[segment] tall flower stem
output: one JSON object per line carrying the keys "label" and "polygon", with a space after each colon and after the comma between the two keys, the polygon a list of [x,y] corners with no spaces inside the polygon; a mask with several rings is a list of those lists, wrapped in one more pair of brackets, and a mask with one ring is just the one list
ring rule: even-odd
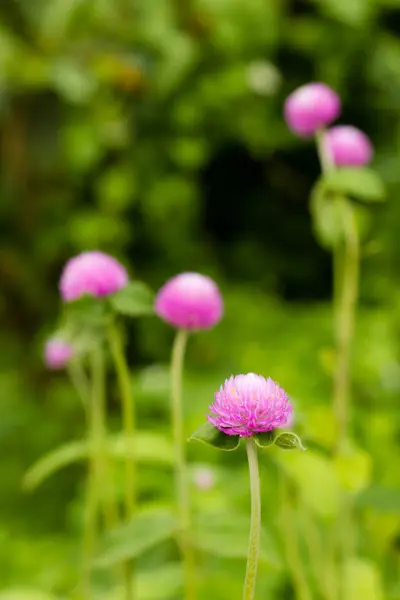
{"label": "tall flower stem", "polygon": [[[334,297],[336,358],[333,379],[333,406],[338,428],[337,441],[334,454],[341,454],[345,449],[348,436],[350,400],[350,375],[351,347],[354,335],[355,323],[359,286],[360,244],[355,214],[348,200],[342,196],[338,196],[332,200],[337,203],[343,226],[343,239],[335,245],[333,252],[334,282]],[[343,590],[343,568],[352,549],[348,541],[352,536],[351,506],[347,497],[343,497],[338,529],[339,567],[337,597],[341,599]],[[334,162],[327,152],[327,147],[323,143],[323,132],[319,132],[316,137],[316,142],[322,170],[325,173],[335,168]]]}
{"label": "tall flower stem", "polygon": [[[125,465],[125,513],[126,519],[131,519],[135,513],[136,507],[136,462],[134,454],[135,410],[133,399],[130,372],[127,363],[123,347],[120,331],[114,322],[109,326],[109,338],[111,353],[114,361],[122,405],[122,413],[123,427],[127,450]],[[129,560],[125,565],[125,586],[126,600],[132,600],[134,596],[133,588],[134,562]]]}
{"label": "tall flower stem", "polygon": [[[109,526],[114,526],[116,517],[115,508],[110,501],[108,471],[104,444],[106,431],[105,420],[104,358],[102,349],[98,347],[93,352],[91,356],[91,373],[92,379],[91,398],[88,393],[85,398],[87,406],[89,453],[85,508],[84,515],[84,531],[83,535],[85,588],[89,598],[91,594],[90,573],[90,565],[97,536],[99,508],[103,506],[105,522]],[[75,386],[80,381],[78,392],[83,394],[82,379],[74,377]],[[105,497],[100,493],[103,488],[107,491]]]}
{"label": "tall flower stem", "polygon": [[74,387],[78,397],[80,400],[84,409],[86,418],[88,417],[89,406],[90,398],[90,383],[88,380],[82,364],[79,359],[73,359],[67,364],[67,369],[68,375],[73,386]]}
{"label": "tall flower stem", "polygon": [[186,458],[182,398],[182,388],[184,357],[189,333],[183,329],[179,329],[176,334],[172,350],[171,365],[171,406],[173,433],[175,469],[176,505],[179,521],[179,542],[184,569],[185,600],[195,600],[195,564],[193,548],[190,539],[190,529],[191,521],[188,483],[187,462]]}
{"label": "tall flower stem", "polygon": [[[337,197],[332,201],[337,202],[342,219],[344,236],[344,240],[336,244],[333,253],[335,324],[335,335],[337,354],[333,379],[333,404],[338,426],[338,441],[336,451],[341,450],[346,441],[348,433],[349,413],[351,345],[354,335],[354,328],[359,282],[359,262],[360,258],[359,239],[354,213],[346,198],[342,197]],[[316,136],[317,147],[322,171],[326,173],[334,169],[335,165],[323,142],[324,131],[319,131]]]}
{"label": "tall flower stem", "polygon": [[260,546],[261,510],[260,484],[257,448],[255,441],[252,437],[246,437],[246,450],[248,459],[250,484],[251,502],[251,515],[249,545],[245,579],[243,593],[243,600],[253,600],[255,592]]}

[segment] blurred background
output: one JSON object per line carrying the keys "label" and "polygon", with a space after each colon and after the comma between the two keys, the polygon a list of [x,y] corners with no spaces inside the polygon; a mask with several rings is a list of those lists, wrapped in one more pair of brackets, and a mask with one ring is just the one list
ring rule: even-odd
{"label": "blurred background", "polygon": [[[387,186],[389,202],[371,210],[373,225],[362,256],[361,296],[353,358],[353,434],[359,451],[350,480],[357,529],[357,556],[347,600],[395,600],[400,598],[400,292],[400,202],[400,0],[3,0],[0,4],[0,230],[0,332],[0,598],[17,600],[71,597],[78,569],[84,466],[71,464],[29,493],[22,485],[24,473],[34,461],[57,446],[85,435],[82,409],[65,374],[47,372],[42,360],[43,342],[55,326],[60,309],[58,279],[65,260],[82,250],[99,248],[116,256],[137,276],[156,290],[167,278],[183,270],[197,270],[216,278],[226,299],[226,317],[215,330],[192,337],[184,392],[188,433],[200,424],[217,387],[232,373],[253,371],[272,376],[288,391],[296,406],[296,422],[311,455],[294,474],[302,500],[322,530],[337,519],[336,477],[327,458],[334,437],[331,407],[331,376],[333,360],[331,258],[314,239],[307,197],[320,169],[313,143],[295,139],[281,117],[284,99],[295,87],[312,80],[326,81],[343,99],[341,123],[357,125],[371,137],[376,150],[374,164]],[[128,323],[130,362],[134,371],[139,427],[169,435],[167,367],[173,331],[153,317]],[[202,447],[189,446],[191,459],[210,484],[197,489],[199,470],[193,469],[194,506],[236,511],[248,518],[249,502],[244,454],[227,455]],[[289,600],[298,597],[290,566],[285,561],[274,470],[266,457],[262,463],[264,519],[278,561],[261,567],[259,598]],[[221,600],[239,597],[245,560],[226,551],[234,543],[227,532],[217,542],[205,541],[201,565],[205,576],[201,596]],[[176,551],[167,544],[143,556],[140,600],[177,599]],[[141,467],[140,490],[142,502],[172,495],[170,471],[156,462]],[[307,552],[309,530],[293,507],[293,515],[308,570],[313,566]],[[110,428],[119,429],[118,398],[110,378]]]}

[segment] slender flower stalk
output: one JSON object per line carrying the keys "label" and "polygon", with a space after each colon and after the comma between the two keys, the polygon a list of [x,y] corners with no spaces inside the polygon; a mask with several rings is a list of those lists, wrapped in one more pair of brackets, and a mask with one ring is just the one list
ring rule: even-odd
{"label": "slender flower stalk", "polygon": [[[345,238],[343,242],[337,243],[333,251],[335,326],[335,332],[337,355],[333,380],[333,404],[338,426],[338,438],[337,451],[341,449],[347,438],[348,433],[349,411],[351,346],[354,335],[355,314],[358,296],[359,278],[359,264],[360,254],[358,233],[353,211],[348,210],[347,201],[342,197],[338,197],[333,200],[339,204],[343,220]],[[324,131],[319,130],[316,135],[316,142],[322,171],[326,173],[335,168],[329,145],[324,143]]]}
{"label": "slender flower stalk", "polygon": [[[122,405],[122,415],[124,435],[126,442],[126,446],[129,451],[126,455],[125,466],[125,515],[127,520],[131,519],[134,515],[136,508],[136,462],[134,454],[135,412],[135,408],[133,400],[131,380],[129,368],[127,364],[119,329],[113,322],[109,328],[109,339],[110,347],[116,370]],[[133,588],[134,562],[131,560],[126,563],[124,568],[125,576],[125,584],[126,600],[132,600],[134,596]]]}
{"label": "slender flower stalk", "polygon": [[104,357],[103,349],[99,347],[93,351],[92,360],[92,386],[91,415],[89,437],[91,445],[92,459],[94,461],[93,470],[95,483],[98,496],[98,502],[103,509],[104,523],[108,529],[114,528],[118,521],[118,512],[116,504],[114,501],[112,478],[107,455],[106,442],[107,433],[106,422],[106,409]]}
{"label": "slender flower stalk", "polygon": [[82,404],[83,408],[85,412],[86,418],[88,418],[89,407],[90,401],[90,383],[87,377],[83,366],[80,360],[73,358],[68,364],[66,368],[68,375],[73,386]]}
{"label": "slender flower stalk", "polygon": [[257,447],[253,437],[246,437],[246,449],[249,467],[251,502],[251,515],[249,545],[246,572],[243,593],[243,600],[253,600],[255,592],[260,546],[261,510],[260,483],[258,463]]}
{"label": "slender flower stalk", "polygon": [[190,528],[191,522],[188,480],[188,473],[185,448],[186,444],[184,429],[182,399],[182,388],[184,357],[189,333],[184,329],[178,329],[175,338],[172,350],[171,365],[171,406],[174,450],[176,489],[176,505],[179,521],[179,543],[183,559],[184,571],[185,600],[194,600],[196,587],[194,551],[190,541]]}

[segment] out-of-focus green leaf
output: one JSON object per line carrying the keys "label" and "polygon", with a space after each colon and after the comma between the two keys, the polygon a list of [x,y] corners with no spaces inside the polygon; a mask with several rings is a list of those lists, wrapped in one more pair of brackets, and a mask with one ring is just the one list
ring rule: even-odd
{"label": "out-of-focus green leaf", "polygon": [[111,305],[116,312],[120,314],[132,317],[135,317],[152,314],[154,313],[154,294],[147,285],[140,281],[133,280],[127,286],[110,296],[110,301]]}
{"label": "out-of-focus green leaf", "polygon": [[[134,593],[134,597],[140,600],[171,600],[179,595],[181,591],[183,581],[182,564],[173,562],[159,567],[154,567],[150,568],[145,571],[138,570],[132,582]],[[101,595],[101,600],[124,600],[126,593],[124,585],[114,585],[111,590]]]}
{"label": "out-of-focus green leaf", "polygon": [[28,588],[18,587],[6,589],[0,591],[0,600],[55,600],[55,596],[40,590]]}
{"label": "out-of-focus green leaf", "polygon": [[[159,433],[141,431],[136,433],[135,437],[129,441],[122,435],[117,435],[105,441],[105,450],[110,456],[117,459],[124,459],[128,456],[134,457],[141,462],[151,462],[170,465],[173,460],[173,452],[172,447],[168,439]],[[25,475],[23,481],[23,487],[31,492],[40,485],[48,478],[63,468],[87,459],[89,455],[90,446],[88,441],[82,440],[68,443],[49,452],[32,465]]]}
{"label": "out-of-focus green leaf", "polygon": [[[249,518],[242,515],[234,514],[216,514],[206,515],[206,514],[199,517],[195,524],[193,542],[197,549],[212,555],[227,558],[246,558],[248,553],[249,533]],[[270,566],[277,568],[280,566],[280,558],[272,537],[266,529],[262,527],[260,541],[260,561]]]}
{"label": "out-of-focus green leaf", "polygon": [[97,83],[90,72],[84,69],[75,61],[63,59],[58,59],[53,66],[52,80],[55,87],[60,94],[68,101],[79,104],[88,102],[96,91]]}
{"label": "out-of-focus green leaf", "polygon": [[141,509],[131,521],[122,525],[104,537],[97,557],[94,562],[94,566],[98,568],[109,568],[127,559],[135,558],[158,544],[170,538],[175,534],[177,526],[177,522],[175,517],[172,512],[164,508]]}
{"label": "out-of-focus green leaf", "polygon": [[310,200],[310,210],[312,217],[312,221],[314,233],[321,245],[328,249],[331,249],[344,238],[344,222],[340,204],[337,199],[326,193],[326,188],[321,183],[317,183],[312,192]]}
{"label": "out-of-focus green leaf", "polygon": [[100,206],[109,214],[118,213],[128,208],[132,198],[135,194],[134,179],[130,168],[128,172],[128,168],[121,166],[107,170],[98,180],[96,187]]}
{"label": "out-of-focus green leaf", "polygon": [[400,488],[391,488],[377,485],[373,485],[359,494],[356,501],[357,505],[363,508],[371,508],[381,513],[388,512],[392,512],[398,514],[400,511]]}
{"label": "out-of-focus green leaf", "polygon": [[347,562],[344,566],[344,574],[343,585],[344,591],[343,596],[343,600],[384,600],[385,596],[378,566],[374,563],[366,559],[362,558],[354,557]]}
{"label": "out-of-focus green leaf", "polygon": [[340,482],[343,488],[351,492],[356,493],[360,492],[368,486],[370,482],[372,473],[372,465],[371,456],[366,452],[360,449],[354,447],[350,447],[343,453],[335,457],[334,464]]}
{"label": "out-of-focus green leaf", "polygon": [[375,0],[314,0],[315,4],[324,12],[331,17],[335,18],[350,26],[357,27],[364,27],[369,18],[373,15],[376,3]]}
{"label": "out-of-focus green leaf", "polygon": [[340,194],[352,197],[362,202],[368,203],[381,202],[386,199],[385,189],[382,180],[377,172],[367,167],[355,168],[342,168],[331,171],[322,175],[320,181],[324,190],[333,194]]}
{"label": "out-of-focus green leaf", "polygon": [[190,438],[190,440],[196,440],[212,446],[221,450],[229,451],[236,450],[240,444],[240,440],[239,436],[225,434],[216,427],[207,422],[205,422],[197,428]]}
{"label": "out-of-focus green leaf", "polygon": [[321,454],[308,450],[307,452],[297,453],[280,453],[275,457],[281,466],[297,485],[302,499],[316,515],[327,519],[334,518],[338,513],[340,506],[340,486],[337,474],[331,462]]}

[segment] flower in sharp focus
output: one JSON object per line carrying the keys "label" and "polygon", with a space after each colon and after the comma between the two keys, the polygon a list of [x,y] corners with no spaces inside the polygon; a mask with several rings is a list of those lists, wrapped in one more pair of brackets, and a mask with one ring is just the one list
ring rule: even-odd
{"label": "flower in sharp focus", "polygon": [[60,339],[56,338],[52,338],[47,341],[45,345],[44,356],[45,363],[48,368],[54,370],[58,369],[62,369],[69,361],[73,355],[73,349],[71,345]]}
{"label": "flower in sharp focus", "polygon": [[341,110],[341,102],[337,93],[324,83],[315,82],[304,85],[300,87],[290,94],[286,100],[284,107],[284,114],[287,125],[296,134],[303,137],[308,137],[314,135],[318,129],[325,127],[338,118]]}
{"label": "flower in sharp focus", "polygon": [[327,148],[327,151],[332,158],[334,163],[338,166],[363,166],[367,164],[372,160],[373,154],[373,146],[367,135],[356,127],[347,125],[339,125],[331,128],[325,132],[323,145]]}
{"label": "flower in sharp focus", "polygon": [[178,275],[169,280],[158,292],[155,303],[155,309],[158,316],[175,327],[190,330],[210,329],[219,322],[223,314],[223,301],[219,290],[215,282],[210,278],[199,273],[187,272]]}
{"label": "flower in sharp focus", "polygon": [[228,435],[238,435],[242,437],[248,437],[258,433],[266,432],[285,425],[290,421],[292,407],[288,396],[282,388],[270,378],[267,379],[260,375],[249,373],[249,374],[233,376],[229,378],[215,395],[214,403],[209,407],[208,421],[224,433]]}
{"label": "flower in sharp focus", "polygon": [[62,273],[59,286],[62,298],[67,302],[76,300],[85,295],[100,297],[106,296],[114,293],[128,284],[128,274],[124,267],[113,257],[99,251],[86,251],[70,259],[65,266]]}

